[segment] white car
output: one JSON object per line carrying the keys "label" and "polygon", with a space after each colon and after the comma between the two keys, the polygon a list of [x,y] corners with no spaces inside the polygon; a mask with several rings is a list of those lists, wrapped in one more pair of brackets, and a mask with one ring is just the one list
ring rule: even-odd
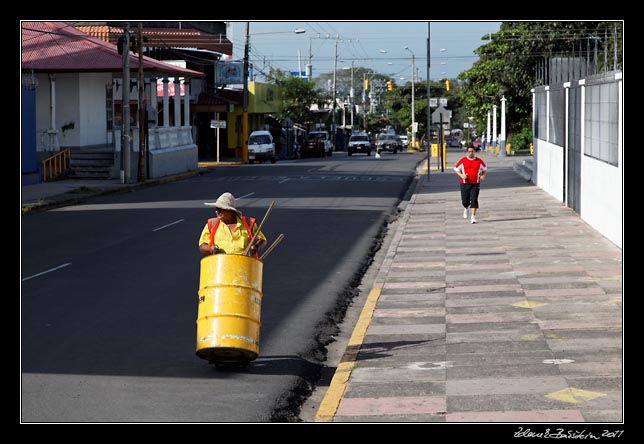
{"label": "white car", "polygon": [[409,145],[409,139],[407,135],[400,135],[399,137],[403,145],[403,148],[407,148]]}
{"label": "white car", "polygon": [[270,132],[265,130],[257,130],[259,131],[254,131],[250,134],[248,142],[248,159],[251,164],[256,160],[261,161],[270,160],[272,164],[276,162],[275,145],[273,138]]}
{"label": "white car", "polygon": [[318,157],[331,156],[333,147],[329,133],[326,131],[313,131],[308,134],[306,143],[303,150],[302,154],[306,156],[316,156]]}

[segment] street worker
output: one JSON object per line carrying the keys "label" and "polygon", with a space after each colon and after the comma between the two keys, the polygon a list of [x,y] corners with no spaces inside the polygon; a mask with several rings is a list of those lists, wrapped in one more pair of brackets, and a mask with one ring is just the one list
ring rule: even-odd
{"label": "street worker", "polygon": [[470,222],[473,224],[477,223],[475,215],[479,207],[478,198],[480,190],[480,182],[485,178],[487,171],[487,167],[484,161],[476,156],[475,149],[472,145],[467,148],[467,155],[460,159],[457,163],[454,169],[455,173],[461,178],[460,185],[462,204],[464,208],[463,215],[464,220],[468,218],[468,210],[471,209],[471,218]]}
{"label": "street worker", "polygon": [[258,227],[254,218],[245,218],[236,207],[235,197],[230,192],[225,192],[214,202],[204,204],[215,208],[216,218],[209,219],[203,229],[199,241],[199,249],[204,255],[217,254],[243,254],[250,243],[255,241],[249,252],[251,256],[258,258],[258,251],[266,242],[266,238],[262,232],[258,232]]}

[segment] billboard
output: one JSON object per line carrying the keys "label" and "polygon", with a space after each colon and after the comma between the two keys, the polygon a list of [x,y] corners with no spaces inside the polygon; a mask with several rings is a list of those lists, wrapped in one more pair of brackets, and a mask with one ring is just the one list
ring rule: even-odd
{"label": "billboard", "polygon": [[216,63],[215,76],[215,84],[244,84],[243,67],[243,62],[222,62],[220,61]]}

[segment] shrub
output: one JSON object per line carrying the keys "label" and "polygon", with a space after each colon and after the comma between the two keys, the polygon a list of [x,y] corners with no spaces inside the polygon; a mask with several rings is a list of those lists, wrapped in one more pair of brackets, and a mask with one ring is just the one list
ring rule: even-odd
{"label": "shrub", "polygon": [[525,150],[529,150],[530,146],[533,142],[532,129],[530,128],[524,128],[521,132],[515,133],[509,136],[508,142],[511,146],[512,151]]}

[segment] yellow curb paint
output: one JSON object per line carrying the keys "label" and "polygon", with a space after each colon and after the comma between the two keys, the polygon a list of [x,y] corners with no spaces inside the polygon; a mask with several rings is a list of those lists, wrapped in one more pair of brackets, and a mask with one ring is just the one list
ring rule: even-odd
{"label": "yellow curb paint", "polygon": [[245,163],[241,162],[218,162],[220,163],[214,162],[198,162],[198,167],[206,167],[223,166],[242,165]]}
{"label": "yellow curb paint", "polygon": [[[345,351],[344,355],[334,374],[328,389],[324,396],[316,414],[314,422],[331,422],[334,417],[345,390],[355,363],[355,357],[358,353],[349,353]],[[367,330],[369,326],[378,300],[381,293],[381,288],[373,288],[370,292],[349,340],[347,347],[362,345]]]}
{"label": "yellow curb paint", "polygon": [[529,301],[525,301],[523,302],[511,304],[510,305],[521,308],[532,308],[547,305],[546,303],[534,302]]}
{"label": "yellow curb paint", "polygon": [[606,302],[608,304],[618,305],[622,305],[622,300],[621,298],[619,299],[612,299]]}
{"label": "yellow curb paint", "polygon": [[555,400],[575,404],[581,402],[589,401],[597,398],[607,396],[606,394],[602,393],[573,388],[565,389],[547,394],[545,397]]}

